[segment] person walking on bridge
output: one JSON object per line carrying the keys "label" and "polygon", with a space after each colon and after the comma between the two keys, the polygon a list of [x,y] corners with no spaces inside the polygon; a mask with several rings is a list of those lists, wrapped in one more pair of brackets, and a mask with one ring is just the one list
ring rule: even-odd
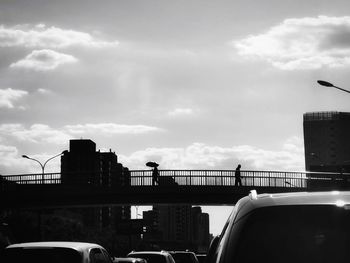
{"label": "person walking on bridge", "polygon": [[159,172],[157,167],[155,166],[152,172],[152,184],[153,186],[157,184],[159,185]]}
{"label": "person walking on bridge", "polygon": [[155,186],[157,182],[158,186],[159,184],[159,171],[157,167],[159,166],[159,164],[155,162],[154,162],[151,161],[146,163],[146,166],[151,167],[153,168],[152,173],[152,185]]}
{"label": "person walking on bridge", "polygon": [[238,164],[238,165],[235,171],[235,186],[242,186],[241,178],[241,174],[240,167],[241,169],[241,164]]}

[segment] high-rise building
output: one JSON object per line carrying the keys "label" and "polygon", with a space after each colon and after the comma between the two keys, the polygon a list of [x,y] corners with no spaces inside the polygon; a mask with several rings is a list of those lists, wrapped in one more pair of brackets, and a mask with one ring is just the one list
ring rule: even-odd
{"label": "high-rise building", "polygon": [[[61,158],[61,166],[62,184],[69,184],[82,185],[87,184],[104,186],[109,187],[130,185],[130,175],[127,168],[123,167],[118,161],[117,155],[110,150],[109,152],[104,152],[96,151],[96,145],[92,140],[86,139],[81,139],[77,140],[70,140],[70,148]],[[95,207],[74,209],[76,212],[80,214],[84,223],[88,226],[101,228],[108,227],[116,228],[119,222],[130,219],[131,217],[131,206],[114,206],[112,207]]]}
{"label": "high-rise building", "polygon": [[153,207],[153,211],[148,211],[143,213],[144,220],[146,225],[145,226],[144,240],[157,245],[162,249],[171,250],[178,250],[189,249],[200,252],[207,251],[210,239],[209,230],[209,215],[206,213],[202,213],[201,207],[193,207],[190,205],[158,205]]}
{"label": "high-rise building", "polygon": [[162,237],[162,234],[159,228],[159,218],[158,211],[154,209],[152,210],[144,211],[143,213],[144,229],[143,238],[149,245],[147,247],[152,248],[154,244],[158,245],[160,239],[161,241]]}
{"label": "high-rise building", "polygon": [[168,242],[174,242],[189,243],[191,240],[191,205],[161,205],[154,208],[158,213],[159,219],[159,228],[162,233],[162,240]]}
{"label": "high-rise building", "polygon": [[67,184],[97,184],[98,182],[97,177],[101,174],[100,171],[101,170],[99,154],[96,151],[96,144],[92,140],[86,139],[81,139],[79,140],[70,140],[69,150],[62,155],[61,160],[61,169],[62,183]]}
{"label": "high-rise building", "polygon": [[192,221],[191,226],[192,224],[192,243],[196,245],[196,251],[200,253],[206,253],[208,249],[210,244],[209,221],[209,214],[207,213],[203,213],[201,207],[192,207],[191,211],[192,215],[191,214]]}
{"label": "high-rise building", "polygon": [[307,171],[340,172],[350,172],[350,113],[346,112],[341,112],[331,111],[329,112],[315,112],[305,113],[303,117],[304,140],[305,156],[305,166]]}

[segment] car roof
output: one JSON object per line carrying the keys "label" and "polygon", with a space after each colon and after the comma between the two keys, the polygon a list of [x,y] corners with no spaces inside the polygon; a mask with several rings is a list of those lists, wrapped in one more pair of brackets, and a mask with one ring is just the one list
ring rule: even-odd
{"label": "car roof", "polygon": [[80,251],[89,248],[102,248],[100,245],[93,243],[80,242],[62,241],[49,241],[45,242],[30,242],[13,244],[6,247],[9,248],[33,248],[38,247],[36,248],[45,247],[68,248],[71,248]]}
{"label": "car roof", "polygon": [[292,205],[338,205],[338,206],[350,204],[350,191],[335,191],[313,192],[292,192],[269,194],[257,194],[254,189],[249,195],[239,200],[236,205],[231,215],[231,216],[235,215],[235,220],[236,220],[245,215],[251,211],[258,208],[265,207],[277,206]]}
{"label": "car roof", "polygon": [[166,255],[170,253],[167,251],[133,251],[131,252],[127,255],[138,254],[149,254],[162,255]]}
{"label": "car roof", "polygon": [[170,254],[188,254],[195,255],[195,253],[190,251],[169,251]]}
{"label": "car roof", "polygon": [[116,257],[115,260],[118,261],[126,261],[131,262],[140,261],[144,261],[146,260],[142,258],[132,257]]}

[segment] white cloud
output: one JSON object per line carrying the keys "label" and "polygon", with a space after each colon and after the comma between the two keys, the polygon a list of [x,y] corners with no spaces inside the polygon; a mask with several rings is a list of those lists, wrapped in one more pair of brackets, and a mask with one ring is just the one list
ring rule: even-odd
{"label": "white cloud", "polygon": [[243,169],[250,170],[261,170],[304,171],[304,159],[303,146],[301,140],[297,138],[292,138],[287,140],[286,144],[282,146],[282,150],[274,151],[262,149],[246,145],[230,147],[210,146],[203,143],[194,143],[185,148],[150,148],[140,151],[135,152],[129,156],[119,155],[121,162],[131,169],[145,169],[145,163],[148,161],[157,161],[160,165],[161,169],[234,169],[238,163],[242,163]]}
{"label": "white cloud", "polygon": [[18,157],[18,151],[16,147],[12,146],[0,145],[0,153],[1,165],[4,166],[10,166],[13,164],[13,160],[17,155]]}
{"label": "white cloud", "polygon": [[190,108],[177,108],[173,110],[168,112],[168,115],[176,117],[174,116],[187,116],[192,115],[194,114],[194,110]]}
{"label": "white cloud", "polygon": [[161,131],[161,129],[156,127],[143,125],[130,125],[110,123],[100,123],[98,124],[88,124],[68,125],[64,127],[65,130],[71,134],[77,135],[78,134],[92,134],[101,133],[106,135],[121,134],[139,134],[153,132],[157,131]]}
{"label": "white cloud", "polygon": [[65,48],[73,46],[100,47],[116,46],[119,42],[113,41],[114,42],[102,41],[95,38],[88,33],[72,30],[63,29],[56,27],[47,27],[43,24],[39,24],[34,27],[29,25],[19,25],[11,27],[0,26],[0,47],[16,47],[14,46],[33,48]]}
{"label": "white cloud", "polygon": [[128,125],[109,123],[103,123],[99,124],[71,125],[67,125],[61,128],[55,129],[43,124],[35,124],[29,127],[29,129],[20,124],[4,124],[0,125],[0,135],[4,137],[11,137],[20,142],[41,143],[48,143],[62,145],[67,143],[71,139],[81,136],[87,137],[91,135],[98,135],[105,136],[121,134],[139,134],[162,131],[162,130],[156,127],[141,125]]}
{"label": "white cloud", "polygon": [[[31,161],[26,160],[21,157],[22,154],[18,152],[20,151],[14,146],[2,145],[0,143],[0,169],[1,173],[6,175],[13,174],[36,173],[41,173],[41,169],[38,163]],[[51,159],[49,164],[45,166],[45,172],[58,172],[60,168],[60,159],[56,158],[52,160]],[[47,160],[52,157],[58,153],[50,154],[45,153],[38,155],[30,155],[30,157],[39,160]]]}
{"label": "white cloud", "polygon": [[[13,145],[16,145],[21,148],[21,145],[30,145],[34,150],[36,146],[42,145],[47,147],[44,148],[50,149],[51,146],[65,148],[70,139],[75,139],[79,136],[87,137],[92,136],[99,136],[103,137],[121,134],[132,134],[136,135],[142,133],[161,131],[161,129],[154,127],[142,125],[121,125],[112,123],[77,125],[69,125],[56,129],[44,124],[35,124],[27,128],[24,125],[16,123],[10,124],[0,124],[0,142],[2,143],[11,141]],[[0,171],[5,174],[24,173],[38,172],[38,166],[33,162],[23,162],[23,158],[21,158],[16,147],[12,146],[0,145]],[[46,172],[55,172],[59,171],[59,158],[49,162],[50,166],[45,169]],[[34,154],[34,153],[30,156],[39,160],[46,160],[54,155],[51,153]]]}
{"label": "white cloud", "polygon": [[30,69],[38,71],[44,71],[53,70],[57,68],[58,66],[69,63],[74,63],[78,61],[76,58],[70,55],[57,52],[52,50],[45,49],[43,50],[35,50],[33,51],[23,59],[11,64],[10,67],[13,68],[21,68]]}
{"label": "white cloud", "polygon": [[350,63],[350,16],[338,17],[319,16],[313,17],[286,19],[280,24],[271,28],[266,32],[262,34],[249,36],[241,40],[233,41],[234,46],[240,55],[250,57],[257,57],[267,61],[276,67],[285,70],[308,69],[316,69],[326,66],[330,68],[348,66]]}
{"label": "white cloud", "polygon": [[2,124],[0,127],[0,135],[14,138],[19,141],[23,142],[40,143],[66,144],[71,138],[69,134],[63,131],[53,129],[47,125],[40,124],[36,124],[32,125],[28,130],[23,125],[19,124]]}
{"label": "white cloud", "polygon": [[14,102],[19,100],[28,94],[28,92],[23,90],[18,90],[10,88],[6,88],[8,89],[0,89],[0,108],[14,108]]}
{"label": "white cloud", "polygon": [[37,91],[42,94],[48,94],[52,93],[52,91],[47,89],[39,88]]}
{"label": "white cloud", "polygon": [[[26,164],[19,155],[18,149],[14,146],[2,145],[0,143],[0,174],[8,175],[11,174],[15,174],[28,173],[32,170],[27,168]],[[37,170],[35,171],[38,171],[38,167]]]}

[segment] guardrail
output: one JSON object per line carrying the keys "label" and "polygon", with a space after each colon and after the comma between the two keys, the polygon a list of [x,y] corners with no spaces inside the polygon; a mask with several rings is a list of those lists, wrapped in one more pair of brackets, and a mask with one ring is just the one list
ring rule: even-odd
{"label": "guardrail", "polygon": [[[80,173],[65,174],[65,178],[70,178],[64,182],[60,173],[31,174],[11,175],[2,175],[0,178],[1,190],[11,185],[36,184],[90,184],[96,186],[107,186],[111,187],[120,186],[152,186],[152,170],[132,170],[124,174],[102,174],[86,172]],[[350,184],[350,174],[311,172],[266,171],[255,171],[241,170],[242,186],[263,187],[278,187],[301,188],[308,188],[314,184],[340,184],[347,181],[349,177]],[[165,185],[198,186],[235,186],[234,170],[159,170],[159,178],[160,186]],[[124,177],[121,179],[116,180],[117,177]]]}

